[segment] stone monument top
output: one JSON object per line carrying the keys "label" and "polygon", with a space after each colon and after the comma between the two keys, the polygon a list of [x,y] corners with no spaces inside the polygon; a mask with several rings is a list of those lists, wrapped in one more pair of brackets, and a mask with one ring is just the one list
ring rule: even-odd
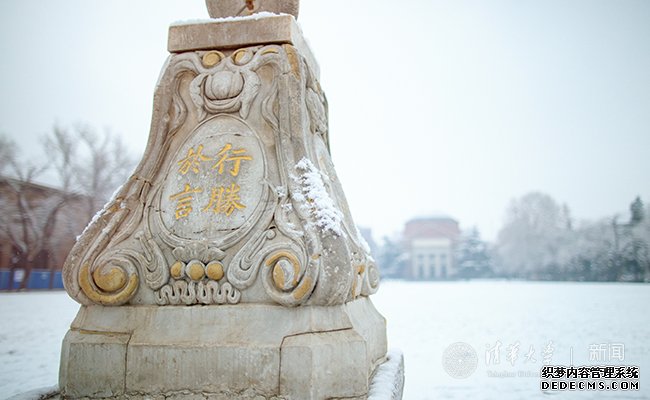
{"label": "stone monument top", "polygon": [[288,14],[293,15],[297,20],[299,9],[299,0],[206,0],[206,3],[210,17],[215,18],[220,18],[241,16],[245,16],[260,12],[267,12]]}

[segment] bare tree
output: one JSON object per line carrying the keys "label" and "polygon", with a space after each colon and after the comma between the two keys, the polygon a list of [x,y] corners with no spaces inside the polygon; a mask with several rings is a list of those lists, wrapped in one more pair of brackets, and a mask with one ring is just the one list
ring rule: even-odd
{"label": "bare tree", "polygon": [[[5,174],[0,191],[0,234],[10,243],[12,250],[11,282],[13,282],[16,267],[26,271],[21,283],[21,289],[26,287],[33,267],[56,269],[64,261],[55,255],[62,242],[71,242],[98,208],[105,202],[119,183],[124,181],[133,164],[122,142],[109,132],[99,135],[86,128],[68,130],[56,127],[43,141],[46,162],[35,162],[32,158],[22,157],[15,144],[8,138],[0,136],[0,173]],[[37,183],[44,179],[55,183],[51,187]],[[67,212],[70,207],[74,207],[76,212]],[[81,206],[85,210],[81,214],[77,211]]]}
{"label": "bare tree", "polygon": [[79,126],[77,132],[80,142],[84,149],[85,154],[79,161],[76,166],[77,173],[76,177],[80,190],[85,194],[87,201],[87,213],[89,220],[109,200],[113,192],[127,179],[133,168],[134,162],[121,138],[106,131],[102,134],[98,134],[87,126]]}

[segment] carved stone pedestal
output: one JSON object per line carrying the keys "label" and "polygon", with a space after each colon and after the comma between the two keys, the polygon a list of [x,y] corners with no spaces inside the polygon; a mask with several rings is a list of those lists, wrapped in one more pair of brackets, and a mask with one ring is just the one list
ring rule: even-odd
{"label": "carved stone pedestal", "polygon": [[216,398],[288,398],[297,399],[358,397],[367,393],[370,375],[385,355],[384,321],[367,298],[362,298],[343,305],[326,307],[310,306],[291,308],[276,305],[244,304],[230,306],[178,307],[134,306],[117,307],[83,306],[63,342],[61,381],[66,383],[61,393],[68,397],[118,397],[124,395],[137,398],[139,394],[170,396],[183,394],[212,395]]}
{"label": "carved stone pedestal", "polygon": [[171,26],[169,42],[170,56],[156,89],[152,127],[145,155],[132,176],[83,233],[64,265],[64,281],[69,294],[83,305],[64,342],[60,373],[60,390],[63,398],[267,398],[299,399],[366,398],[372,374],[386,355],[385,323],[367,297],[378,289],[379,277],[375,264],[351,217],[329,155],[326,100],[318,82],[318,69],[292,15],[271,15]]}

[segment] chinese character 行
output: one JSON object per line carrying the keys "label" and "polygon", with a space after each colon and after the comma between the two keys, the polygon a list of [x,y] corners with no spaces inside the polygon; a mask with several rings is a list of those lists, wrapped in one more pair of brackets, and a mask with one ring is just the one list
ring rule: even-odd
{"label": "chinese character \u884c", "polygon": [[232,150],[232,144],[228,143],[219,151],[220,152],[216,155],[220,157],[218,161],[214,165],[211,169],[217,169],[219,175],[223,174],[224,168],[226,162],[234,162],[231,170],[230,171],[231,176],[237,176],[239,172],[242,161],[247,160],[252,160],[251,156],[244,155],[246,151],[245,149],[240,149]]}

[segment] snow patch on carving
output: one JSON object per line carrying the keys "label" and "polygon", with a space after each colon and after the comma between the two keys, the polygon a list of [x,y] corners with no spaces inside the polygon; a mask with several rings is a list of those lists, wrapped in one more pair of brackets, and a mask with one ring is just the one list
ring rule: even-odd
{"label": "snow patch on carving", "polygon": [[335,235],[339,236],[343,236],[342,224],[343,214],[338,208],[326,189],[321,172],[315,167],[311,161],[306,158],[302,158],[294,167],[298,172],[298,176],[293,176],[294,181],[300,185],[300,192],[296,193],[292,193],[292,197],[299,203],[302,211],[312,216],[316,220],[312,223],[324,232],[330,232]]}

